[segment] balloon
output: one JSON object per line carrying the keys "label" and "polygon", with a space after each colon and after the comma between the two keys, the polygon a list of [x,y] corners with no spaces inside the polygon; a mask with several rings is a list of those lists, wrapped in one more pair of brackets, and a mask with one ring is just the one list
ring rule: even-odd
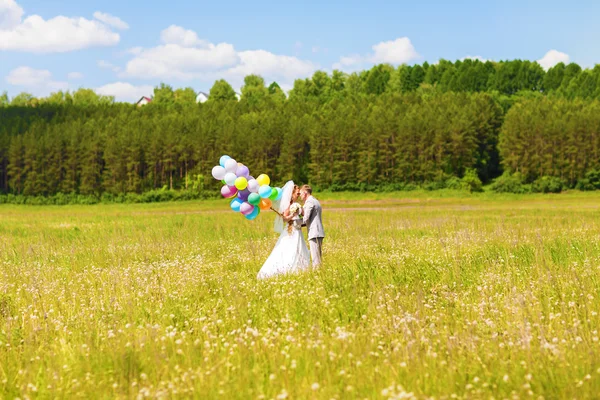
{"label": "balloon", "polygon": [[219,166],[225,167],[225,163],[228,159],[232,158],[227,155],[223,155],[220,159],[219,164],[221,165]]}
{"label": "balloon", "polygon": [[238,198],[243,202],[247,202],[250,194],[250,191],[246,189],[238,191]]}
{"label": "balloon", "polygon": [[281,200],[283,194],[283,190],[281,188],[277,188],[277,190],[278,194],[276,199],[275,199],[276,201]]}
{"label": "balloon", "polygon": [[238,166],[235,173],[236,173],[236,176],[241,177],[245,177],[243,178],[248,179],[249,177],[249,170],[247,166],[241,165],[242,166]]}
{"label": "balloon", "polygon": [[222,179],[221,182],[223,185],[226,185],[226,183],[224,179]]}
{"label": "balloon", "polygon": [[221,194],[226,198],[230,198],[236,195],[237,193],[237,189],[233,186],[232,186],[224,185],[221,190]]}
{"label": "balloon", "polygon": [[258,193],[260,186],[258,183],[255,179],[252,179],[248,181],[248,190],[253,193]]}
{"label": "balloon", "polygon": [[260,204],[261,198],[257,193],[251,193],[248,198],[248,203],[249,203],[255,206]]}
{"label": "balloon", "polygon": [[243,201],[238,198],[236,198],[232,200],[230,204],[231,209],[236,212],[240,212],[240,208],[243,203]]}
{"label": "balloon", "polygon": [[217,180],[222,180],[224,177],[226,173],[225,169],[221,166],[214,166],[212,170],[212,176]]}
{"label": "balloon", "polygon": [[233,173],[227,173],[224,178],[225,181],[228,186],[234,186],[237,178],[235,174]]}
{"label": "balloon", "polygon": [[236,160],[230,158],[226,161],[225,162],[225,170],[229,173],[231,173],[235,175],[235,173],[238,167]]}
{"label": "balloon", "polygon": [[257,178],[256,179],[260,186],[267,185],[271,184],[270,183],[270,179],[267,174],[262,174]]}
{"label": "balloon", "polygon": [[275,201],[279,195],[279,191],[281,191],[281,189],[277,188],[273,188],[271,195],[270,194],[269,198],[271,201]]}
{"label": "balloon", "polygon": [[253,211],[253,212],[245,216],[246,219],[250,220],[254,220],[260,214],[260,210],[257,206]]}
{"label": "balloon", "polygon": [[271,200],[267,199],[261,199],[259,204],[259,208],[264,211],[264,210],[268,210],[271,206],[272,204]]}
{"label": "balloon", "polygon": [[253,212],[255,208],[254,206],[246,202],[240,206],[240,211],[243,215],[247,215]]}
{"label": "balloon", "polygon": [[272,188],[270,186],[266,185],[261,185],[259,189],[259,194],[261,198],[269,198],[272,192]]}
{"label": "balloon", "polygon": [[238,177],[235,181],[234,183],[236,187],[238,190],[242,190],[246,189],[248,183],[246,178],[244,177]]}

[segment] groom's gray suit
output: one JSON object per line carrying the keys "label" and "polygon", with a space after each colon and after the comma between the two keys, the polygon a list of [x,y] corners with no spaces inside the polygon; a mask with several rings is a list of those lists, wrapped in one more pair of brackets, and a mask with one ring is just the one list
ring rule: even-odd
{"label": "groom's gray suit", "polygon": [[322,209],[318,200],[311,195],[306,200],[303,208],[304,212],[303,220],[307,227],[308,233],[308,238],[310,247],[312,262],[313,266],[319,266],[321,263],[322,251],[322,242],[325,235],[322,222]]}

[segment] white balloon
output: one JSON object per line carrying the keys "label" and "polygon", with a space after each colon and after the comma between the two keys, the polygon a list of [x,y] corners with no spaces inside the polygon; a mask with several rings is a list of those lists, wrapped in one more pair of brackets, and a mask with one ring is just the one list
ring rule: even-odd
{"label": "white balloon", "polygon": [[238,167],[237,161],[233,159],[228,159],[225,163],[225,170],[229,173],[235,173]]}
{"label": "white balloon", "polygon": [[223,167],[225,166],[225,162],[229,159],[232,158],[227,155],[223,155],[220,159],[220,161],[219,161],[221,166]]}
{"label": "white balloon", "polygon": [[238,177],[234,174],[236,173],[227,173],[224,177],[224,179],[227,185],[230,186],[234,186],[235,182],[235,181],[237,178]]}
{"label": "white balloon", "polygon": [[256,179],[252,179],[248,181],[247,189],[251,192],[254,193],[258,193],[260,186]]}
{"label": "white balloon", "polygon": [[212,176],[217,180],[223,180],[226,174],[226,171],[224,167],[220,166],[214,166],[212,170]]}

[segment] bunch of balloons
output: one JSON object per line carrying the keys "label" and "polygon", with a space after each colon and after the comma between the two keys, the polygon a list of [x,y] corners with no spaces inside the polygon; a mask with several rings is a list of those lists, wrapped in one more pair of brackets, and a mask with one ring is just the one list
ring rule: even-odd
{"label": "bunch of balloons", "polygon": [[270,178],[264,174],[259,175],[256,179],[250,175],[248,167],[224,154],[220,159],[219,164],[212,169],[212,176],[217,180],[221,181],[224,185],[221,190],[221,193],[224,198],[231,199],[230,206],[234,212],[239,212],[249,220],[254,220],[262,211],[271,209],[272,201],[280,200],[282,193],[282,188],[272,188],[270,185]]}

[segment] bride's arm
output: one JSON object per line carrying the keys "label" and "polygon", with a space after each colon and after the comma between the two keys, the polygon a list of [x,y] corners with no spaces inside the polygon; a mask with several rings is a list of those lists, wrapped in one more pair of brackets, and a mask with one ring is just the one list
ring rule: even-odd
{"label": "bride's arm", "polygon": [[286,210],[285,210],[282,216],[283,219],[286,223],[290,221],[294,218],[294,215],[291,215],[289,209],[289,208]]}

